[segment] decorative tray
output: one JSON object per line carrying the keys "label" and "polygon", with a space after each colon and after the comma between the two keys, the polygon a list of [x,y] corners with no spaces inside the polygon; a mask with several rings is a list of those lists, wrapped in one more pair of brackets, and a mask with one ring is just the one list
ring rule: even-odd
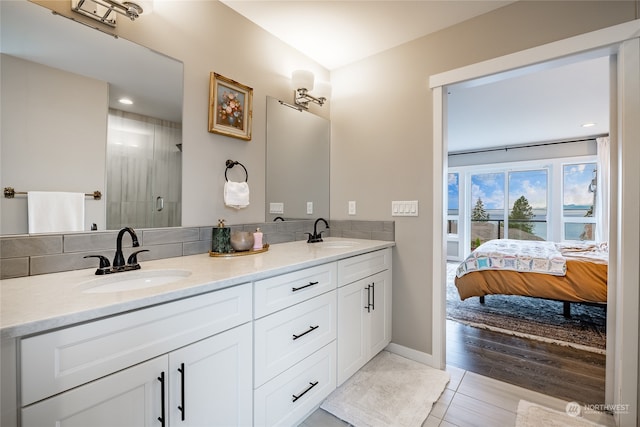
{"label": "decorative tray", "polygon": [[265,243],[261,249],[253,250],[255,249],[244,251],[237,251],[226,253],[217,252],[209,251],[209,256],[214,257],[235,257],[240,256],[251,255],[268,251],[269,245]]}

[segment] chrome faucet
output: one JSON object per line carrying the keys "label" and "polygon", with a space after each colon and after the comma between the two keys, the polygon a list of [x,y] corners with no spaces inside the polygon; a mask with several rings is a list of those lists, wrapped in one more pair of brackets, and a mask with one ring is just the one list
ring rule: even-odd
{"label": "chrome faucet", "polygon": [[125,232],[129,233],[132,239],[132,247],[139,247],[139,244],[137,236],[134,230],[130,227],[125,227],[118,232],[116,243],[116,251],[115,256],[113,262],[113,269],[123,269],[125,266],[125,261],[124,256],[122,250],[122,240]]}
{"label": "chrome faucet", "polygon": [[308,243],[314,243],[321,242],[323,241],[322,236],[322,232],[326,231],[325,230],[321,231],[318,233],[317,228],[317,226],[320,221],[324,222],[326,229],[330,228],[328,223],[325,219],[321,218],[319,218],[315,221],[314,225],[314,229],[313,234],[309,233],[305,233],[309,235],[307,242]]}

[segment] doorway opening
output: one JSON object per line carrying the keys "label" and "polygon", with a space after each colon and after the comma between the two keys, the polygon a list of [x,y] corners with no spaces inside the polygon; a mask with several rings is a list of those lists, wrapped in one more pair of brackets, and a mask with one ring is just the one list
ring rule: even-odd
{"label": "doorway opening", "polygon": [[[588,194],[588,183],[580,190],[592,199],[590,213],[572,221],[566,219],[569,208],[577,209],[579,204],[569,202],[577,194],[568,184],[570,165],[594,179],[598,155],[596,138],[609,135],[610,98],[610,58],[607,52],[587,58],[581,56],[504,73],[445,87],[442,104],[447,106],[444,123],[447,147],[448,183],[457,184],[457,193],[449,186],[443,214],[447,221],[446,247],[447,285],[443,294],[446,317],[446,361],[451,365],[559,398],[589,404],[605,401],[606,354],[604,350],[606,338],[600,337],[601,351],[584,350],[578,345],[560,346],[552,340],[536,340],[536,334],[548,339],[549,329],[545,330],[542,313],[563,318],[562,303],[523,296],[489,296],[484,303],[468,300],[456,305],[455,310],[465,310],[463,304],[468,301],[467,313],[476,309],[479,318],[462,320],[450,311],[456,265],[462,261],[480,244],[495,239],[538,240],[552,242],[586,240],[595,243],[609,240],[597,223],[608,228],[608,218],[595,218],[595,194]],[[606,309],[587,307],[568,319],[575,322],[597,320],[601,331],[606,331]],[[571,83],[579,84],[575,76],[586,77],[586,71],[605,70],[583,86],[578,96],[569,94]],[[577,108],[567,107],[572,102],[599,107],[578,119]],[[598,129],[582,130],[577,120],[600,122]],[[535,319],[526,325],[525,310],[518,300],[530,300],[525,305]],[[546,94],[562,93],[564,98],[545,97],[537,84],[546,87]],[[505,309],[503,328],[495,321],[501,309]],[[555,90],[547,85],[554,79],[564,90]],[[523,219],[516,212],[521,213],[523,204],[530,215]],[[521,332],[534,329],[537,324],[540,333],[529,334]],[[504,89],[508,95],[504,100],[496,93]],[[459,203],[447,203],[455,193]],[[559,72],[573,81],[561,81]],[[488,109],[491,116],[477,118]],[[557,125],[556,133],[546,133]],[[535,117],[540,107],[543,115]],[[565,124],[576,129],[567,131]],[[516,85],[524,85],[520,93]],[[582,231],[573,237],[579,227]]]}

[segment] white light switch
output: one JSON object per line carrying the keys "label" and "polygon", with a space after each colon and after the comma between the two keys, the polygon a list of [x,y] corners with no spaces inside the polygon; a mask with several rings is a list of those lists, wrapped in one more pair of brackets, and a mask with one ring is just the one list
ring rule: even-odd
{"label": "white light switch", "polygon": [[356,215],[356,201],[349,201],[348,204],[348,214],[351,215]]}
{"label": "white light switch", "polygon": [[311,201],[307,202],[306,211],[307,214],[313,214],[313,202],[309,202]]}
{"label": "white light switch", "polygon": [[418,216],[418,201],[416,200],[414,201],[392,201],[392,216]]}

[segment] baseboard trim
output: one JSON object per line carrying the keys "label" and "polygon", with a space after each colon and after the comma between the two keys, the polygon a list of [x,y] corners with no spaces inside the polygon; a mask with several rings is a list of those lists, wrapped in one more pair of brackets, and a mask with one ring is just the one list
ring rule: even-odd
{"label": "baseboard trim", "polygon": [[426,365],[433,367],[433,368],[440,369],[434,362],[433,355],[422,352],[394,343],[391,343],[384,349],[390,352]]}

